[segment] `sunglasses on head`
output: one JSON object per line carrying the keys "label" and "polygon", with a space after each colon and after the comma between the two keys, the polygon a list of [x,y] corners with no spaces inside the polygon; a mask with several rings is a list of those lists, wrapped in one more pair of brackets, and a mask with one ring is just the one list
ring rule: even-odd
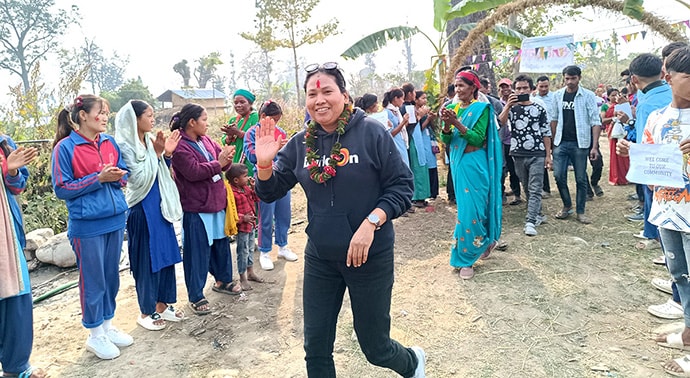
{"label": "sunglasses on head", "polygon": [[314,63],[309,65],[305,67],[305,71],[309,74],[310,74],[317,71],[321,68],[325,70],[334,70],[339,68],[339,66],[337,62],[327,62],[319,66],[319,64],[318,63]]}

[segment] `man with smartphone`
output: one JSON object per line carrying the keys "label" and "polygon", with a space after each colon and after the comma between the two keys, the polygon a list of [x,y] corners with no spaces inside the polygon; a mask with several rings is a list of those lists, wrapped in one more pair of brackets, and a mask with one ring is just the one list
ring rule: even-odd
{"label": "man with smartphone", "polygon": [[516,173],[525,190],[528,206],[524,231],[527,236],[537,236],[536,227],[547,219],[542,215],[541,196],[544,177],[544,168],[551,168],[551,132],[548,114],[544,106],[531,100],[530,93],[535,89],[533,79],[526,75],[519,75],[513,82],[514,93],[509,95],[503,110],[498,117],[500,122],[504,123],[509,120],[511,126],[510,155],[513,159]]}

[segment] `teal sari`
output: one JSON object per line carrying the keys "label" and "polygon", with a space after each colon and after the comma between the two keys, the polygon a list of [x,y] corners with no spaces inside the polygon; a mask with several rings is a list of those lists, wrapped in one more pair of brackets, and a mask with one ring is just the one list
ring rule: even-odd
{"label": "teal sari", "polygon": [[450,265],[456,268],[471,267],[488,248],[500,238],[502,223],[502,196],[501,187],[502,165],[502,144],[499,138],[493,109],[487,103],[473,102],[464,110],[457,105],[452,108],[466,127],[472,129],[481,120],[487,124],[484,147],[472,152],[464,153],[467,141],[456,128],[451,128],[451,135],[442,135],[450,147],[450,167],[453,179],[457,206],[457,219],[451,249]]}

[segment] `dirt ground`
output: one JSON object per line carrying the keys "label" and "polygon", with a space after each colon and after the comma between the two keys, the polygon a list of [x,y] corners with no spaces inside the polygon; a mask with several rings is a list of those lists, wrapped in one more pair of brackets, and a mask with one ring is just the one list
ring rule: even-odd
{"label": "dirt ground", "polygon": [[[605,195],[587,203],[587,212],[594,221],[590,226],[552,217],[562,207],[551,176],[554,197],[544,200],[544,211],[550,219],[533,238],[522,234],[525,206],[505,206],[503,239],[509,243],[509,249],[477,264],[475,279],[463,282],[448,265],[455,208],[445,201],[445,191],[433,204],[433,212],[421,211],[396,221],[396,275],[391,312],[393,337],[405,345],[420,345],[428,352],[427,377],[665,377],[660,363],[681,354],[658,346],[651,340],[654,329],[669,324],[648,314],[645,306],[665,302],[668,296],[652,288],[649,282],[653,277],[667,277],[666,271],[650,262],[660,251],[636,251],[632,235],[640,230],[640,224],[628,222],[624,217],[632,203],[625,198],[635,190],[633,186],[614,187],[607,184],[608,173],[605,168],[603,183]],[[52,377],[306,377],[302,337],[302,259],[294,264],[279,259],[273,272],[261,272],[263,277],[277,281],[273,284],[254,284],[254,290],[239,298],[211,292],[209,280],[206,292],[214,312],[202,317],[187,312],[188,319],[155,333],[136,326],[138,311],[133,279],[127,271],[122,272],[115,324],[133,335],[135,342],[113,361],[101,361],[84,349],[87,331],[81,327],[77,288],[37,304],[34,310],[35,339],[31,364],[45,368]],[[334,356],[339,377],[395,377],[394,373],[368,365],[353,335],[352,318],[347,295],[339,320]],[[302,252],[305,243],[306,207],[301,189],[293,190],[293,222],[297,222],[288,238],[293,251]],[[31,274],[35,286],[62,272],[55,267],[42,267]],[[182,272],[178,266],[178,307],[188,309]],[[73,271],[38,289],[37,293],[78,278]],[[569,179],[574,197],[572,172]]]}

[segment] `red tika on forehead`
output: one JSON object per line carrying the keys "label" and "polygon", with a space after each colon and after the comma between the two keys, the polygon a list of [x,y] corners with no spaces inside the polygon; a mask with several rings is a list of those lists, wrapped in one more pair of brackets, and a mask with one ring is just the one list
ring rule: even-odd
{"label": "red tika on forehead", "polygon": [[320,80],[317,79],[316,83],[316,87],[318,90],[321,86]]}

